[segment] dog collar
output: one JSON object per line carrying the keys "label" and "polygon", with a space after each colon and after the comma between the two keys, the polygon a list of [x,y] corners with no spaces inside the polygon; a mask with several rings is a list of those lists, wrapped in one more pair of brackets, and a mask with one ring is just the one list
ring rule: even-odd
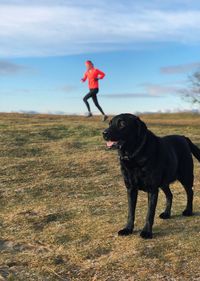
{"label": "dog collar", "polygon": [[145,143],[147,138],[147,134],[146,133],[142,141],[142,142],[139,147],[135,150],[133,154],[129,155],[123,155],[123,156],[121,155],[119,156],[120,160],[124,160],[129,161],[136,157],[142,149]]}

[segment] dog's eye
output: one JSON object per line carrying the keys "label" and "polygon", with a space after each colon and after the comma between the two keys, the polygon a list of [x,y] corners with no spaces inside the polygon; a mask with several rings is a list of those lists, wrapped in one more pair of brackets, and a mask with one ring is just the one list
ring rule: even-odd
{"label": "dog's eye", "polygon": [[120,129],[124,129],[122,128],[126,127],[126,125],[125,121],[121,120],[118,122],[118,128]]}

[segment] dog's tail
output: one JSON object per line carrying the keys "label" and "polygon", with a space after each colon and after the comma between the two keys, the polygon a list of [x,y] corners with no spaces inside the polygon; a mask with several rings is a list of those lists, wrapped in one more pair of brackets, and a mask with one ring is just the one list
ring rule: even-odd
{"label": "dog's tail", "polygon": [[186,137],[186,139],[190,147],[192,153],[196,159],[200,162],[200,150],[190,139]]}

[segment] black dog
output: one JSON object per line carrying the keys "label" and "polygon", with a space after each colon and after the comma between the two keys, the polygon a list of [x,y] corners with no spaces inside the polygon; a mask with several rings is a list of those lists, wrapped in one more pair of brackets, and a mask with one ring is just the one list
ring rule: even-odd
{"label": "black dog", "polygon": [[168,185],[178,179],[182,183],[187,195],[187,205],[182,214],[185,216],[191,216],[193,213],[193,164],[192,153],[200,162],[200,149],[192,143],[190,139],[184,136],[177,135],[173,135],[162,137],[157,136],[147,129],[145,123],[135,116],[131,114],[122,114],[113,118],[110,123],[109,128],[103,132],[103,136],[106,141],[109,148],[115,147],[118,149],[121,167],[122,172],[127,190],[128,198],[128,219],[126,227],[118,232],[119,235],[128,235],[132,233],[134,227],[135,209],[137,200],[138,190],[142,190],[148,193],[148,211],[146,219],[146,223],[140,235],[144,238],[152,238],[152,230],[157,202],[159,188],[162,189],[166,196],[166,208],[164,212],[160,214],[160,218],[165,219],[170,218],[171,213],[172,199],[173,197]]}

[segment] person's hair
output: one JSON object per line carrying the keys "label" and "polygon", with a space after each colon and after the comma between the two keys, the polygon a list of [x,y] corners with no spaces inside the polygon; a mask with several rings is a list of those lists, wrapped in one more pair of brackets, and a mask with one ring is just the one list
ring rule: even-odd
{"label": "person's hair", "polygon": [[86,63],[89,64],[93,65],[92,61],[91,60],[87,60]]}

